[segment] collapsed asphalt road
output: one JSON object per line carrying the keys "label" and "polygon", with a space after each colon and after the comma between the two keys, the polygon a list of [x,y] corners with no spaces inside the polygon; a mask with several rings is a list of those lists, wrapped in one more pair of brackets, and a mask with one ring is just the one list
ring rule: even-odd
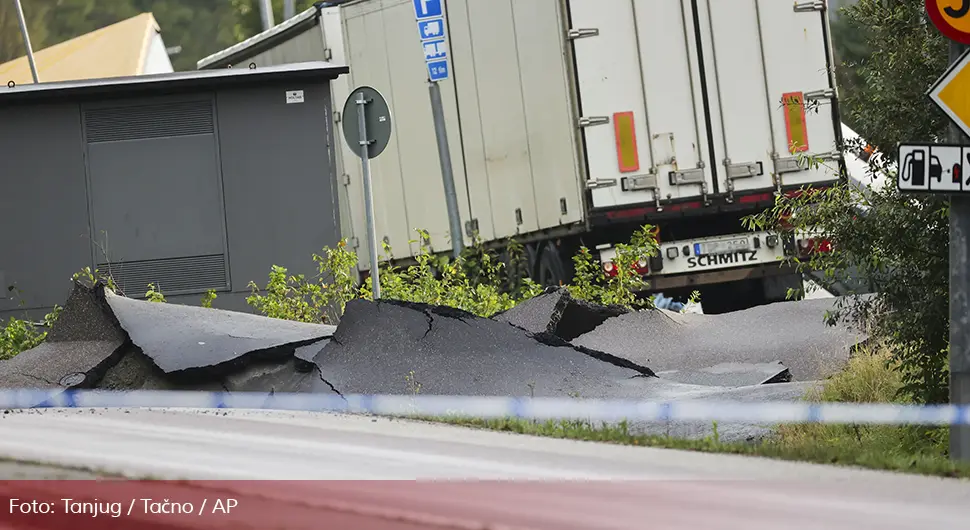
{"label": "collapsed asphalt road", "polygon": [[[849,330],[822,326],[822,319],[832,300],[782,303],[724,316],[684,315],[661,310],[631,311],[576,301],[564,290],[552,290],[493,318],[482,318],[456,309],[393,301],[351,300],[338,327],[301,323],[242,313],[124,298],[99,285],[91,288],[78,283],[44,344],[0,364],[0,387],[13,388],[137,390],[194,390],[240,392],[317,392],[347,394],[409,394],[643,399],[649,400],[723,399],[750,401],[799,399],[814,382],[846,361],[851,346],[863,339]],[[702,437],[710,432],[709,425],[633,425],[636,430]],[[756,437],[764,430],[756,425],[718,426],[723,439]]]}

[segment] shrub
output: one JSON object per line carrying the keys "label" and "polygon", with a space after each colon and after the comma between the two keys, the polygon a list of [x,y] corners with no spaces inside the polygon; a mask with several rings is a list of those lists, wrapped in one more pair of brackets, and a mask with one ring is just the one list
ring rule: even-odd
{"label": "shrub", "polygon": [[[46,339],[48,332],[39,330],[37,325],[27,320],[11,318],[4,326],[0,327],[0,360],[9,359],[27,350],[37,347]],[[50,314],[45,315],[44,326],[50,328],[59,316],[61,308],[56,305]]]}
{"label": "shrub", "polygon": [[[486,317],[509,309],[519,302],[538,294],[542,290],[529,279],[523,281],[524,288],[517,292],[502,288],[510,282],[504,274],[505,264],[499,261],[493,252],[487,250],[478,242],[456,259],[438,258],[432,254],[427,243],[429,234],[423,230],[417,230],[420,239],[411,241],[420,245],[415,264],[404,268],[395,267],[389,264],[392,255],[390,246],[384,244],[385,258],[380,271],[381,297],[391,299],[453,307]],[[365,282],[360,291],[362,298],[374,299],[370,283]]]}
{"label": "shrub", "polygon": [[47,334],[46,332],[41,332],[29,321],[11,318],[4,327],[0,328],[0,360],[11,358],[24,351],[34,348],[43,342]]}
{"label": "shrub", "polygon": [[613,261],[616,268],[616,274],[607,278],[598,262],[586,246],[582,246],[573,258],[575,270],[574,285],[567,286],[571,296],[604,305],[619,305],[632,308],[652,307],[653,303],[651,298],[642,297],[638,294],[650,286],[637,271],[637,265],[656,255],[659,247],[653,226],[645,225],[633,233],[630,243],[615,245],[616,255]]}
{"label": "shrub", "polygon": [[[525,274],[523,246],[514,241],[508,242],[504,261],[475,237],[471,246],[456,259],[434,255],[430,249],[428,232],[417,229],[418,239],[409,242],[420,246],[413,265],[402,267],[394,266],[392,250],[385,242],[380,258],[379,277],[382,298],[453,307],[484,317],[492,316],[541,293],[543,289]],[[323,255],[314,255],[320,274],[310,280],[302,275],[290,275],[287,269],[277,265],[272,267],[267,285],[262,289],[254,282],[249,283],[253,294],[246,300],[257,312],[270,317],[313,322],[336,323],[348,301],[357,298],[374,299],[370,281],[355,286],[357,257],[342,240],[335,249],[325,249]],[[608,279],[588,249],[583,247],[574,259],[576,266],[575,284],[566,286],[575,297],[607,305],[616,304],[632,307],[648,307],[652,301],[637,294],[648,285],[636,271],[636,263],[656,254],[657,245],[652,226],[645,226],[636,232],[629,244],[617,245],[616,263],[621,271]]]}

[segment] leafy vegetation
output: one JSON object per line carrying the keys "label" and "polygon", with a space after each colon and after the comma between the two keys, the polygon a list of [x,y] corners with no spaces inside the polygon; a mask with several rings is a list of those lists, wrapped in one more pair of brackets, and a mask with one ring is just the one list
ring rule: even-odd
{"label": "leafy vegetation", "polygon": [[38,324],[25,319],[11,318],[4,324],[0,322],[0,343],[0,360],[9,359],[24,351],[37,347],[47,338],[48,332],[41,329],[50,328],[59,316],[61,310],[60,306],[55,306],[51,312],[44,316],[44,323]]}
{"label": "leafy vegetation", "polygon": [[[427,244],[428,232],[416,229],[420,250],[413,265],[402,267],[392,266],[392,249],[385,244],[379,274],[382,298],[454,307],[485,317],[510,309],[516,304],[542,293],[542,287],[519,273],[524,267],[524,255],[515,242],[510,243],[509,262],[503,262],[495,251],[487,249],[478,240],[457,259],[433,255]],[[342,243],[313,257],[318,266],[318,274],[311,278],[300,275],[291,275],[285,267],[274,265],[264,287],[251,282],[252,295],[246,300],[256,311],[266,316],[308,322],[336,323],[347,302],[353,299],[374,299],[370,282],[354,285],[358,257]],[[652,226],[646,225],[636,232],[630,243],[617,246],[617,274],[607,278],[598,261],[584,246],[574,259],[576,268],[574,284],[565,286],[577,298],[601,303],[638,307],[650,306],[650,300],[638,298],[638,292],[649,286],[636,271],[636,264],[655,254],[658,247]]]}
{"label": "leafy vegetation", "polygon": [[0,360],[12,358],[21,352],[39,346],[46,338],[47,332],[40,332],[34,324],[26,320],[22,320],[15,318],[10,318],[4,327],[0,327]]}
{"label": "leafy vegetation", "polygon": [[840,23],[833,30],[836,43],[841,52],[843,79],[851,78],[849,83],[841,85],[840,99],[854,129],[872,145],[885,153],[892,153],[897,142],[905,140],[937,141],[943,139],[948,121],[945,115],[934,106],[925,94],[930,84],[946,71],[948,60],[948,42],[928,19],[924,0],[859,0],[856,4],[843,8]]}

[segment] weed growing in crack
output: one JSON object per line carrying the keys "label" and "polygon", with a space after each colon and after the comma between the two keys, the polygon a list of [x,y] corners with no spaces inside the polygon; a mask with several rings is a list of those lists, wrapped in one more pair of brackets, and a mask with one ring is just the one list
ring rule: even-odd
{"label": "weed growing in crack", "polygon": [[167,303],[166,299],[160,288],[155,283],[149,283],[147,292],[144,295],[147,301],[155,303]]}
{"label": "weed growing in crack", "polygon": [[201,300],[201,307],[208,308],[212,308],[212,303],[218,296],[215,291],[210,289],[210,290],[206,292],[203,296]]}
{"label": "weed growing in crack", "polygon": [[114,292],[122,294],[118,286],[110,272],[105,274],[98,269],[92,271],[90,267],[85,267],[73,274],[72,279],[75,283],[83,280],[90,285],[94,285],[99,282],[101,283]]}
{"label": "weed growing in crack", "polygon": [[690,307],[699,304],[701,300],[701,294],[698,290],[693,290],[686,303],[680,312],[682,313],[686,313]]}
{"label": "weed growing in crack", "polygon": [[407,384],[407,388],[409,393],[413,395],[419,395],[421,391],[422,384],[416,380],[415,372],[411,370],[408,375],[405,376],[405,380]]}

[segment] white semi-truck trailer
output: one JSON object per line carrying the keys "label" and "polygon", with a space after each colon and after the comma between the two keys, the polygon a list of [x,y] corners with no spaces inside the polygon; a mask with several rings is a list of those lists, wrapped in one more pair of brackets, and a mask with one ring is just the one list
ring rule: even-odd
{"label": "white semi-truck trailer", "polygon": [[[532,277],[547,286],[571,280],[571,258],[581,245],[596,251],[607,275],[613,272],[614,245],[628,241],[633,231],[646,223],[659,227],[660,254],[640,268],[655,290],[670,295],[700,289],[706,313],[720,312],[785,298],[789,288],[801,288],[802,278],[783,258],[820,247],[808,238],[744,230],[740,219],[772,205],[777,194],[796,193],[805,186],[823,188],[843,179],[842,134],[825,2],[781,0],[444,0],[451,74],[441,88],[464,239],[474,234],[496,248],[513,238],[526,245]],[[389,102],[395,131],[384,153],[372,161],[377,236],[391,246],[396,259],[408,260],[419,251],[414,229],[428,230],[433,251],[450,252],[449,223],[428,88],[428,74],[411,0],[353,0],[320,4],[273,28],[198,62],[199,69],[242,67],[322,60],[350,65],[350,74],[334,82],[335,127],[340,127],[342,104],[355,86],[368,85],[381,91]],[[341,226],[359,255],[362,270],[368,268],[361,163],[343,143],[335,147],[341,190]],[[821,166],[805,163],[808,157],[824,160]]]}

